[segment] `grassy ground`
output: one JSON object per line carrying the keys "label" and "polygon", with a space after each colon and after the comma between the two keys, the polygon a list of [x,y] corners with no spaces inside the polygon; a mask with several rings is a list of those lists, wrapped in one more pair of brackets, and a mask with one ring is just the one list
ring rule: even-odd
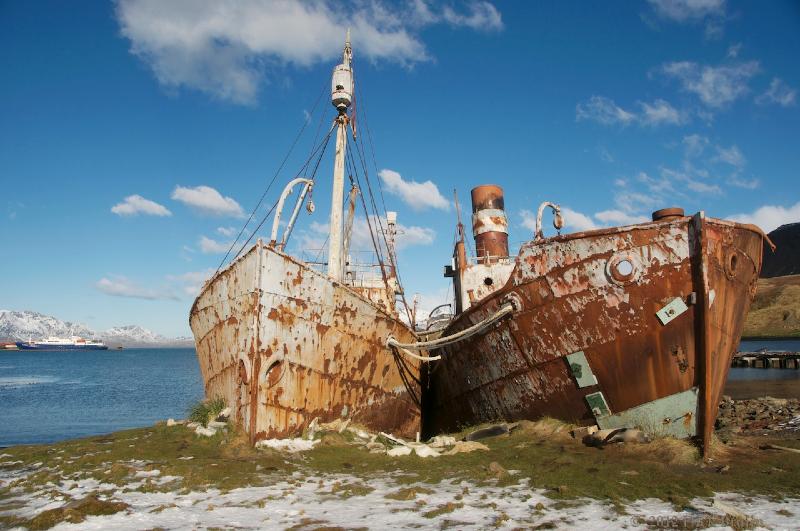
{"label": "grassy ground", "polygon": [[769,337],[800,337],[800,274],[782,277],[759,279],[757,292],[746,320],[743,336],[748,338]]}
{"label": "grassy ground", "polygon": [[[704,463],[690,443],[662,438],[648,444],[626,444],[599,448],[587,447],[569,436],[567,426],[551,420],[534,423],[525,423],[511,434],[483,440],[490,450],[424,459],[413,455],[393,458],[349,444],[352,434],[327,433],[313,451],[291,454],[249,447],[242,435],[221,432],[211,438],[199,437],[186,427],[161,425],[50,445],[4,448],[0,476],[27,471],[0,491],[0,512],[14,507],[12,491],[35,492],[89,478],[117,486],[113,491],[99,491],[54,510],[43,511],[31,518],[0,517],[0,528],[21,525],[31,528],[47,528],[61,521],[80,522],[86,515],[112,513],[126,509],[125,504],[97,499],[127,489],[149,492],[187,492],[215,488],[225,492],[238,487],[266,485],[290,478],[293,473],[315,477],[332,473],[352,475],[357,480],[331,489],[331,493],[344,499],[366,494],[358,479],[390,476],[408,487],[391,494],[403,500],[412,484],[425,483],[436,484],[449,479],[466,479],[478,485],[508,485],[529,477],[530,487],[546,489],[548,496],[568,504],[585,497],[605,500],[622,509],[624,502],[647,498],[659,498],[681,508],[695,497],[707,497],[716,492],[736,492],[776,498],[800,498],[800,453],[759,449],[771,439],[730,436],[726,443],[718,442],[715,461]],[[168,482],[141,480],[148,470],[160,470],[160,476],[175,476]],[[800,435],[772,441],[782,446],[800,448]]]}

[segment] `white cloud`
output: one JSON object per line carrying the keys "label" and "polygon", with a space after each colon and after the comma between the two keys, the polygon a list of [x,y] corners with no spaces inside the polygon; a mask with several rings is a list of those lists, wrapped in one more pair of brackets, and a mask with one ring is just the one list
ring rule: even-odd
{"label": "white cloud", "polygon": [[729,47],[726,55],[727,55],[728,58],[736,59],[739,55],[743,46],[742,43],[737,43],[730,46]]}
{"label": "white cloud", "polygon": [[657,99],[651,104],[644,102],[639,102],[641,109],[640,121],[644,124],[654,126],[664,124],[668,124],[677,125],[685,122],[686,118],[684,114],[679,111],[666,101],[662,99]]}
{"label": "white cloud", "polygon": [[722,193],[721,188],[716,184],[706,182],[701,179],[707,179],[709,176],[706,170],[696,168],[687,161],[684,161],[683,170],[675,170],[664,167],[660,168],[662,178],[667,179],[676,184],[673,189],[678,189],[684,186],[694,192],[710,194],[718,194]]}
{"label": "white cloud", "polygon": [[168,276],[167,279],[177,284],[186,296],[196,297],[198,295],[204,283],[215,273],[214,269],[209,268],[201,271],[195,271],[184,273],[180,275]]}
{"label": "white cloud", "polygon": [[750,213],[743,213],[730,216],[729,219],[740,222],[754,224],[760,227],[766,232],[770,232],[775,229],[784,224],[798,222],[800,221],[800,201],[789,207],[767,205],[763,206]]}
{"label": "white cloud", "polygon": [[584,214],[567,207],[561,207],[562,215],[565,227],[573,229],[576,231],[583,231],[597,228],[597,226],[591,219],[591,218]]}
{"label": "white cloud", "polygon": [[636,120],[636,115],[616,105],[614,101],[606,97],[594,95],[586,102],[576,104],[576,121],[588,120],[597,122],[606,125],[612,125],[617,124],[626,125]]}
{"label": "white cloud", "polygon": [[687,157],[695,157],[701,154],[709,143],[709,138],[696,134],[692,134],[684,137],[682,141],[685,147],[685,152]]}
{"label": "white cloud", "polygon": [[488,2],[484,1],[472,1],[467,4],[468,13],[463,14],[457,12],[449,6],[444,7],[442,13],[442,18],[447,22],[455,26],[462,26],[481,31],[498,31],[503,29],[503,24],[501,15],[495,6]]}
{"label": "white cloud", "polygon": [[202,185],[193,188],[177,186],[171,196],[172,199],[183,203],[202,214],[214,216],[220,216],[243,217],[244,213],[240,205],[233,199],[229,197],[224,197],[214,188]]}
{"label": "white cloud", "polygon": [[726,0],[647,0],[658,14],[664,18],[679,22],[694,21],[702,19],[710,15],[715,15],[719,16],[724,15]]}
{"label": "white cloud", "polygon": [[643,102],[637,102],[640,109],[639,113],[622,108],[609,98],[595,95],[586,102],[576,104],[576,121],[589,120],[606,125],[627,125],[633,123],[648,126],[655,126],[667,124],[678,125],[687,121],[686,113],[679,111],[668,102],[662,99],[657,99],[651,103]]}
{"label": "white cloud", "polygon": [[594,216],[596,219],[604,224],[611,225],[628,225],[646,222],[651,220],[647,216],[630,214],[617,209],[611,209],[595,213]]}
{"label": "white cloud", "polygon": [[212,239],[202,235],[199,241],[199,247],[202,253],[207,254],[219,254],[228,252],[231,246],[231,242],[223,242]]}
{"label": "white cloud", "polygon": [[660,199],[657,197],[634,191],[629,191],[625,190],[615,194],[614,202],[622,210],[626,212],[633,213],[639,212],[650,209],[659,204]]}
{"label": "white cloud", "polygon": [[232,237],[238,233],[238,230],[234,227],[218,227],[216,230],[217,233],[227,237]]}
{"label": "white cloud", "polygon": [[150,300],[158,300],[162,299],[175,300],[179,298],[169,289],[164,289],[160,290],[145,288],[139,286],[124,276],[113,276],[112,278],[102,277],[95,285],[97,289],[109,295],[113,296],[135,298]]}
{"label": "white cloud", "polygon": [[785,107],[796,105],[796,90],[791,88],[779,78],[773,78],[768,89],[756,98],[756,104],[763,105],[775,103]]}
{"label": "white cloud", "polygon": [[[396,247],[398,251],[409,247],[422,245],[423,246],[433,244],[437,232],[430,228],[417,226],[409,226],[397,223]],[[363,251],[374,252],[374,246],[366,216],[356,216],[353,225],[350,247],[351,251]],[[329,223],[312,222],[309,227],[311,234],[307,232],[301,236],[301,245],[303,249],[313,250],[322,248],[327,243],[322,236],[327,236],[329,232]],[[375,217],[371,215],[370,220],[374,232],[380,230]],[[379,233],[376,240],[383,250],[383,237]],[[381,218],[382,227],[386,228],[386,218]]]}
{"label": "white cloud", "polygon": [[449,211],[450,207],[450,203],[440,193],[436,184],[429,180],[421,183],[412,180],[408,181],[404,180],[398,172],[387,169],[383,169],[378,173],[386,186],[388,192],[401,198],[403,202],[410,206],[413,209],[418,211],[427,208],[434,208]]}
{"label": "white cloud", "polygon": [[[570,229],[576,232],[594,229],[598,226],[592,221],[590,217],[582,213],[567,207],[562,206],[561,211],[565,229]],[[536,229],[536,213],[527,209],[523,209],[519,213],[521,225],[526,228],[535,233]],[[542,223],[544,228],[552,226],[549,209],[543,217]]]}
{"label": "white cloud", "polygon": [[275,78],[278,70],[288,65],[309,66],[320,62],[333,61],[340,55],[346,30],[350,27],[356,57],[389,61],[405,65],[430,59],[425,47],[414,31],[421,25],[441,23],[481,30],[498,30],[502,28],[500,13],[492,4],[482,1],[468,3],[463,14],[448,7],[438,12],[420,0],[411,5],[393,5],[380,0],[360,2],[339,2],[332,0],[312,0],[301,2],[286,0],[177,0],[166,2],[159,0],[119,0],[115,13],[123,36],[131,41],[130,51],[150,66],[159,82],[168,89],[189,88],[199,90],[217,98],[243,104],[251,104],[256,101],[259,87],[268,74]]}
{"label": "white cloud", "polygon": [[699,65],[693,62],[684,61],[667,63],[663,67],[663,72],[667,75],[676,79],[681,83],[684,90],[696,94],[706,105],[716,108],[723,107],[748,93],[748,81],[759,72],[759,65],[757,61],[753,61],[715,67]]}
{"label": "white cloud", "polygon": [[609,151],[608,149],[603,146],[600,146],[598,150],[600,155],[600,158],[605,162],[609,163],[613,163],[615,160],[613,156]]}
{"label": "white cloud", "polygon": [[111,212],[121,216],[129,216],[141,214],[160,216],[171,216],[172,214],[167,208],[153,201],[147,199],[139,195],[131,195],[126,197],[123,201],[115,205],[111,208]]}
{"label": "white cloud", "polygon": [[758,188],[761,182],[757,179],[741,179],[738,175],[734,174],[728,178],[727,182],[731,185],[739,188],[748,189],[752,190]]}
{"label": "white cloud", "polygon": [[716,145],[717,155],[714,159],[714,161],[722,162],[741,169],[746,163],[746,159],[736,145],[733,145],[728,148],[724,148]]}

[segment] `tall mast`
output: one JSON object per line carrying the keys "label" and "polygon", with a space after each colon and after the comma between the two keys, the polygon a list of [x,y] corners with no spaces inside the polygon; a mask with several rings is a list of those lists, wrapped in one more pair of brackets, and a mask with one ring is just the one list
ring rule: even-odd
{"label": "tall mast", "polygon": [[337,65],[333,70],[332,83],[332,103],[337,109],[339,114],[336,119],[337,127],[331,206],[328,263],[328,276],[335,281],[342,281],[344,274],[344,261],[342,235],[343,195],[345,160],[347,137],[347,126],[349,122],[347,111],[352,101],[353,89],[353,78],[351,65],[352,57],[352,50],[350,40],[350,33],[348,28],[343,54],[342,64]]}

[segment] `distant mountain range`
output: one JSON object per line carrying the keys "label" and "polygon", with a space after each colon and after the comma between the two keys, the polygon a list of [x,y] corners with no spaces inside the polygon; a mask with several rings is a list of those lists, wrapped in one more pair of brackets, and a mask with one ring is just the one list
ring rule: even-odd
{"label": "distant mountain range", "polygon": [[30,338],[41,339],[51,336],[62,337],[78,336],[88,339],[101,339],[111,347],[123,346],[128,347],[190,347],[195,345],[191,337],[182,337],[170,338],[157,334],[138,325],[129,325],[113,327],[107,330],[98,332],[93,330],[84,324],[62,321],[54,317],[31,311],[18,311],[0,310],[0,341],[25,341]]}

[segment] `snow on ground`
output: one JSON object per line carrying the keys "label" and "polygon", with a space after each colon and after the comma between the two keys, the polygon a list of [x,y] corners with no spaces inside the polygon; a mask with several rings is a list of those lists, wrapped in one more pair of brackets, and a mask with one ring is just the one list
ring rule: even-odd
{"label": "snow on ground", "polygon": [[[130,509],[108,516],[90,516],[80,524],[61,523],[53,529],[86,529],[201,528],[284,528],[297,525],[379,529],[432,528],[452,527],[460,529],[509,528],[543,525],[556,528],[643,529],[655,527],[692,528],[702,520],[718,530],[727,528],[719,517],[732,510],[758,520],[761,526],[771,529],[796,529],[798,520],[793,514],[798,500],[775,501],[736,494],[718,494],[714,500],[693,500],[696,511],[677,511],[668,503],[653,499],[631,502],[621,511],[609,504],[587,499],[558,501],[548,498],[543,490],[529,488],[525,479],[511,486],[479,486],[467,481],[446,481],[436,484],[399,484],[394,477],[378,477],[367,480],[347,475],[306,475],[296,473],[268,486],[240,488],[223,493],[215,489],[185,493],[136,491],[133,483],[124,490],[93,480],[70,481],[32,494],[19,493],[16,501],[24,502],[26,506],[2,513],[29,517],[43,510],[59,507],[69,499],[100,492],[100,497],[125,502]],[[409,488],[416,488],[418,492],[409,494]]]}

